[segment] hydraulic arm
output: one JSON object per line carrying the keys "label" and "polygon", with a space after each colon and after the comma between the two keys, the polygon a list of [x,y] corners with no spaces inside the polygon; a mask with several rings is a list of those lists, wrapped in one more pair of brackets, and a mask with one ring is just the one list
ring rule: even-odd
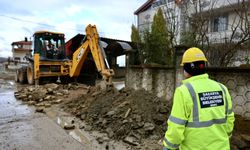
{"label": "hydraulic arm", "polygon": [[80,69],[82,68],[83,64],[86,59],[89,52],[91,52],[92,55],[97,68],[98,72],[100,72],[103,78],[106,82],[108,84],[112,84],[112,76],[114,75],[114,71],[113,70],[109,68],[109,65],[106,56],[105,51],[104,51],[102,46],[100,45],[99,36],[95,25],[93,25],[93,26],[89,24],[86,28],[86,36],[81,45],[75,52],[74,51],[72,63],[70,69],[70,77],[78,76],[80,73]]}

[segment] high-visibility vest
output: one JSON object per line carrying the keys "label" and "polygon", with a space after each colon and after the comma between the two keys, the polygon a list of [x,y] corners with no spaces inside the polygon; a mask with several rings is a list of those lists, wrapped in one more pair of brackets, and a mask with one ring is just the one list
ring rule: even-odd
{"label": "high-visibility vest", "polygon": [[209,79],[207,73],[202,75],[192,77],[183,81],[183,85],[177,88],[174,95],[174,100],[172,110],[168,120],[168,128],[165,135],[164,142],[164,146],[169,149],[192,150],[230,150],[229,137],[233,129],[234,124],[234,114],[232,110],[232,103],[231,98],[227,89],[224,85],[213,80]]}

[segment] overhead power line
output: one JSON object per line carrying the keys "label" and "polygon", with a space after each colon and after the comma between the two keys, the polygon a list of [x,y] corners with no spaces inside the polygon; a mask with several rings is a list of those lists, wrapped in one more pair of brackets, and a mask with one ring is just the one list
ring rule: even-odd
{"label": "overhead power line", "polygon": [[[29,20],[23,19],[17,17],[7,16],[9,15],[0,14],[0,17],[3,17],[16,21],[30,23],[35,24],[41,26],[52,28],[57,28],[57,26],[43,23],[41,23]],[[63,27],[62,28],[66,30],[76,31],[81,33],[83,34],[85,33],[85,29],[84,25],[82,30],[80,30],[71,28]],[[105,37],[106,33],[102,31],[98,30],[100,36],[101,36]]]}
{"label": "overhead power line", "polygon": [[[52,28],[56,28],[56,26],[48,24],[36,22],[28,20],[15,17],[5,15],[1,14],[0,15],[2,17],[9,18],[9,19],[21,22],[25,22],[34,24],[38,25]],[[71,28],[64,28],[63,26],[64,29],[78,31],[79,32],[83,32],[83,30],[79,30]]]}

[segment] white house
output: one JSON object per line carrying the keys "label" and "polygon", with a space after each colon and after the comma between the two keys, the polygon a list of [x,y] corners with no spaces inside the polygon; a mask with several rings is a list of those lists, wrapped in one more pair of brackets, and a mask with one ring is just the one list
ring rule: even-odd
{"label": "white house", "polygon": [[[190,21],[192,19],[196,19],[199,17],[203,20],[196,20],[197,22],[192,23],[200,26],[199,27],[203,29],[201,33],[196,36],[203,36],[201,40],[203,42],[206,44],[216,44],[227,43],[242,44],[238,42],[245,42],[250,41],[250,0],[148,0],[140,7],[133,14],[137,15],[137,23],[138,29],[140,34],[142,34],[144,29],[150,27],[152,23],[154,15],[158,8],[160,8],[164,11],[166,20],[169,27],[174,32],[175,38],[175,45],[180,45],[182,36],[185,31],[190,31],[193,27]],[[234,62],[229,65],[238,66],[243,63],[249,63],[250,57],[250,48],[248,49],[237,49],[236,53],[232,60]]]}
{"label": "white house", "polygon": [[[250,47],[246,47],[240,46],[245,44],[250,41],[250,0],[202,0],[194,2],[189,4],[196,7],[188,7],[194,9],[191,11],[191,15],[202,15],[206,20],[206,30],[204,30],[206,33],[206,37],[205,37],[208,41],[210,45],[227,44],[232,46],[239,45],[234,48],[234,55],[228,65],[231,66],[240,66],[238,65],[249,63],[250,57]],[[220,49],[216,50],[220,52]]]}
{"label": "white house", "polygon": [[27,40],[27,39],[26,37],[24,41],[18,41],[14,42],[11,44],[12,46],[13,60],[17,62],[27,62],[25,58],[23,58],[27,55],[30,55],[32,50],[31,48],[32,44],[32,42]]}
{"label": "white house", "polygon": [[137,24],[140,35],[142,35],[144,30],[147,29],[151,30],[150,29],[151,25],[153,21],[153,17],[160,7],[164,13],[164,16],[167,22],[168,28],[169,29],[174,33],[175,37],[174,42],[176,45],[180,43],[180,39],[181,15],[181,10],[179,6],[179,1],[173,0],[148,0],[140,7],[133,13],[136,15],[137,15]]}

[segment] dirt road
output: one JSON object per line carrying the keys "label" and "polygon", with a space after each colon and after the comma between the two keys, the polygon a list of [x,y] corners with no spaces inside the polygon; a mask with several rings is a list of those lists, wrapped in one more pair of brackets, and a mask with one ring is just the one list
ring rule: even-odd
{"label": "dirt road", "polygon": [[[39,150],[44,149],[42,150],[53,149],[63,149],[80,150],[86,149],[84,146],[75,140],[69,135],[59,126],[44,114],[39,113],[35,113],[33,108],[21,104],[21,102],[17,101],[14,96],[14,89],[10,86],[14,83],[8,81],[8,85],[0,83],[0,149],[9,150],[24,150],[35,149]],[[1,85],[5,85],[4,87]]]}

